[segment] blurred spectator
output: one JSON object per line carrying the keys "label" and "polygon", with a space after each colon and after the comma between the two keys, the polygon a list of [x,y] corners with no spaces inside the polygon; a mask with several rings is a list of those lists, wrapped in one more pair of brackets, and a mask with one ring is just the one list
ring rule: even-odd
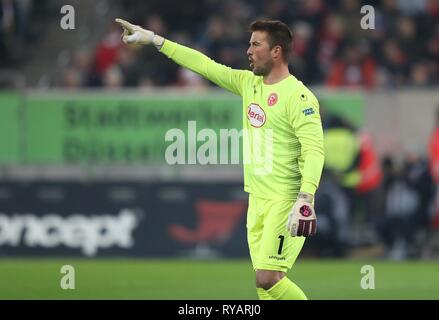
{"label": "blurred spectator", "polygon": [[141,72],[143,68],[142,68],[137,65],[137,53],[135,48],[127,46],[121,49],[119,53],[118,59],[117,61],[121,71],[125,80],[124,85],[130,87],[135,87],[139,85],[139,81],[142,75]]}
{"label": "blurred spectator", "polygon": [[363,17],[361,13],[361,0],[340,0],[341,4],[339,14],[342,20],[346,26],[346,35],[349,40],[360,39],[366,36],[369,30],[362,30],[360,22]]}
{"label": "blurred spectator", "polygon": [[[175,83],[179,66],[165,56],[158,54],[156,48],[151,46],[144,46],[138,49],[137,55],[136,66],[137,70],[135,71],[140,78],[139,80],[142,87],[156,86],[175,85]],[[148,29],[153,29],[158,31],[156,32],[162,32],[162,35],[166,37],[168,28],[162,17],[158,15],[149,15],[145,21],[145,27]],[[175,40],[182,44],[191,46],[193,44],[182,41],[176,36]],[[172,40],[174,40],[174,36],[172,36]],[[182,39],[188,39],[183,37]]]}
{"label": "blurred spectator", "polygon": [[407,16],[398,18],[396,26],[397,26],[397,40],[400,46],[410,61],[414,61],[418,56],[418,58],[422,57],[420,54],[423,48],[422,45],[414,45],[416,42],[417,32],[417,28],[415,22],[413,18]]}
{"label": "blurred spectator", "polygon": [[429,169],[435,188],[435,200],[433,206],[433,216],[434,224],[437,224],[437,227],[439,227],[439,106],[436,110],[435,121],[435,126],[433,131],[430,137],[429,146]]}
{"label": "blurred spectator", "polygon": [[381,55],[381,71],[386,73],[386,78],[379,84],[388,87],[392,87],[401,86],[405,84],[409,71],[408,59],[407,56],[401,48],[399,44],[396,40],[390,39],[383,44]]}
{"label": "blurred spectator", "polygon": [[29,21],[28,21],[30,13],[32,9],[33,2],[29,0],[0,0],[0,65],[7,65],[10,63],[16,64],[22,60],[25,52],[24,47],[25,41],[29,39],[28,26]]}
{"label": "blurred spectator", "polygon": [[397,166],[391,159],[385,159],[385,173],[384,188],[386,197],[385,200],[385,214],[378,227],[379,233],[387,245],[388,253],[389,257],[396,260],[401,260],[406,258],[418,256],[421,252],[419,245],[419,239],[423,237],[429,227],[430,206],[433,198],[433,186],[430,174],[429,175],[427,162],[420,158],[417,148],[409,148],[404,155],[404,161],[401,166]]}
{"label": "blurred spectator", "polygon": [[358,45],[354,44],[348,44],[343,51],[341,58],[336,61],[329,72],[326,83],[332,87],[341,87],[339,86],[354,88],[359,88],[363,87],[368,88],[374,88],[376,81],[376,64],[373,58],[361,51]]}
{"label": "blurred spectator", "polygon": [[418,62],[412,66],[410,76],[410,84],[414,87],[425,87],[429,86],[432,82],[431,79],[432,77],[431,72],[432,68],[430,64],[426,61],[421,61],[423,62]]}
{"label": "blurred spectator", "polygon": [[330,174],[332,178],[342,189],[346,196],[348,211],[352,214],[354,207],[353,201],[355,194],[355,189],[361,180],[361,174],[359,170],[360,142],[357,136],[355,128],[345,119],[338,115],[330,115],[325,117],[323,125],[324,127],[324,135],[325,157],[324,169]]}
{"label": "blurred spectator", "polygon": [[380,183],[382,178],[382,174],[380,166],[379,159],[374,146],[371,135],[363,131],[359,136],[360,146],[360,155],[359,168],[361,175],[361,179],[357,187],[357,192],[367,192],[376,188]]}
{"label": "blurred spectator", "polygon": [[88,48],[83,47],[76,50],[73,55],[72,62],[73,67],[77,68],[82,74],[86,74],[90,69],[92,65],[92,54]]}
{"label": "blurred spectator", "polygon": [[[322,29],[320,33],[317,38],[319,45],[317,49],[317,61],[316,61],[321,73],[321,76],[319,80],[326,79],[335,60],[338,49],[343,43],[345,35],[345,25],[341,17],[333,14],[329,14],[325,19]],[[293,42],[294,40],[294,34],[293,36]]]}
{"label": "blurred spectator", "polygon": [[63,80],[63,86],[67,89],[77,89],[83,86],[83,80],[80,73],[79,73],[78,69],[70,67],[66,71],[65,69]]}
{"label": "blurred spectator", "polygon": [[413,15],[425,12],[426,10],[427,0],[399,0],[397,1],[398,7],[404,14]]}
{"label": "blurred spectator", "polygon": [[88,85],[90,72],[92,69],[93,63],[93,59],[92,52],[87,48],[83,47],[77,49],[73,54],[73,56],[70,62],[70,65],[65,74],[65,79],[64,77],[65,85],[69,88],[75,88],[84,87]]}
{"label": "blurred spectator", "polygon": [[360,209],[364,210],[363,214],[363,221],[371,225],[375,225],[377,220],[381,218],[382,208],[383,206],[381,197],[382,191],[381,187],[383,176],[380,160],[377,154],[372,137],[368,132],[362,132],[359,134],[360,148],[359,161],[358,168],[360,172],[360,180],[356,187],[356,194]]}
{"label": "blurred spectator", "polygon": [[431,208],[435,188],[433,180],[429,170],[429,164],[427,159],[424,159],[421,155],[422,152],[416,144],[406,149],[405,156],[405,169],[407,176],[407,180],[411,186],[415,189],[420,201],[416,214],[416,218],[413,224],[414,232],[426,230],[429,226],[432,206]]}
{"label": "blurred spectator", "polygon": [[382,22],[384,31],[385,30],[386,35],[394,35],[396,32],[396,23],[397,19],[401,16],[401,13],[397,5],[397,1],[395,0],[384,0],[381,2],[381,6],[382,7],[378,8],[378,16],[382,16],[381,17],[380,21]]}
{"label": "blurred spectator", "polygon": [[[325,3],[325,1],[321,0],[300,0],[296,6],[293,11],[293,15],[295,16],[295,20],[300,20],[304,21],[308,23],[318,32],[321,28],[321,24],[324,20],[325,16],[328,12]],[[294,35],[293,38],[294,41]]]}
{"label": "blurred spectator", "polygon": [[292,26],[291,29],[294,36],[291,58],[291,65],[293,74],[306,83],[314,81],[314,79],[318,77],[318,66],[314,62],[316,58],[316,46],[314,40],[314,35],[312,27],[307,22],[299,21]]}
{"label": "blurred spectator", "polygon": [[433,35],[432,36],[428,41],[427,46],[427,55],[429,59],[432,63],[432,72],[434,80],[434,83],[439,83],[439,21],[438,21],[435,26]]}
{"label": "blurred spectator", "polygon": [[208,83],[202,77],[195,73],[185,68],[180,68],[178,71],[176,85],[179,87],[189,87],[201,90],[203,90],[209,87]]}
{"label": "blurred spectator", "polygon": [[107,69],[106,69],[103,75],[103,84],[104,88],[109,89],[117,89],[122,87],[124,83],[123,73],[122,72],[118,66],[113,66]]}
{"label": "blurred spectator", "polygon": [[94,67],[92,72],[93,84],[98,86],[102,82],[102,78],[105,72],[114,65],[118,58],[119,52],[123,44],[120,38],[121,36],[121,32],[119,27],[116,22],[111,22],[107,28],[107,32],[100,43],[98,45],[95,52],[94,63]]}
{"label": "blurred spectator", "polygon": [[322,184],[318,191],[318,197],[322,197],[316,204],[316,208],[320,208],[325,216],[323,223],[332,225],[333,238],[325,238],[327,242],[333,245],[337,255],[344,256],[349,250],[350,246],[354,244],[351,235],[354,220],[356,220],[358,205],[357,191],[361,190],[364,194],[376,189],[380,181],[376,174],[373,156],[371,151],[372,147],[366,138],[359,139],[356,128],[344,117],[334,114],[327,114],[326,110],[322,108],[322,116],[324,131],[325,160]]}
{"label": "blurred spectator", "polygon": [[435,118],[435,126],[433,131],[430,137],[429,146],[429,165],[430,171],[435,183],[439,185],[439,106],[436,111]]}
{"label": "blurred spectator", "polygon": [[218,62],[225,63],[220,56],[220,52],[225,48],[231,45],[231,43],[228,39],[226,32],[226,24],[225,20],[221,17],[217,16],[213,16],[208,19],[206,28],[204,33],[199,40],[198,43],[199,46],[205,49],[207,55],[212,59]]}
{"label": "blurred spectator", "polygon": [[324,169],[320,185],[316,193],[315,208],[319,215],[318,230],[316,237],[313,242],[309,245],[320,256],[343,257],[347,255],[351,247],[351,237],[350,214],[349,201],[347,195],[333,178],[329,171]]}
{"label": "blurred spectator", "polygon": [[439,0],[427,0],[427,6],[426,6],[428,14],[434,17],[439,17]]}
{"label": "blurred spectator", "polygon": [[384,216],[378,222],[378,232],[386,246],[388,255],[395,259],[402,259],[406,257],[407,242],[405,238],[411,234],[408,216],[413,214],[418,201],[414,192],[407,187],[403,180],[403,174],[400,169],[396,166],[394,159],[387,157],[383,159],[384,177],[384,193],[385,197]]}
{"label": "blurred spectator", "polygon": [[[289,21],[291,20],[291,15],[290,17],[289,12],[287,9],[287,2],[283,0],[266,0],[264,1],[263,2],[263,6],[262,10],[265,14],[266,18],[274,20]],[[312,1],[307,1],[310,2],[314,2]]]}
{"label": "blurred spectator", "polygon": [[145,21],[144,27],[154,32],[154,33],[159,34],[165,36],[167,35],[167,26],[166,24],[160,16],[156,14],[154,14],[148,16]]}

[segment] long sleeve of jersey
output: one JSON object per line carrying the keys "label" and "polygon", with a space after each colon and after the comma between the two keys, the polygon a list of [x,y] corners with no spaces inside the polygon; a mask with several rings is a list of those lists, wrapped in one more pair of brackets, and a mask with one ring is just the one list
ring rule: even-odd
{"label": "long sleeve of jersey", "polygon": [[166,39],[160,51],[181,66],[191,70],[221,87],[238,95],[242,96],[242,89],[246,76],[251,75],[251,72],[244,70],[236,70],[218,63],[208,57],[200,52],[176,43]]}
{"label": "long sleeve of jersey", "polygon": [[308,97],[303,95],[300,97],[306,97],[307,101],[296,101],[293,111],[292,120],[293,128],[301,146],[301,155],[299,159],[299,165],[302,176],[301,186],[300,191],[309,193],[314,195],[319,184],[324,163],[324,155],[323,132],[319,110],[318,100],[313,97]]}

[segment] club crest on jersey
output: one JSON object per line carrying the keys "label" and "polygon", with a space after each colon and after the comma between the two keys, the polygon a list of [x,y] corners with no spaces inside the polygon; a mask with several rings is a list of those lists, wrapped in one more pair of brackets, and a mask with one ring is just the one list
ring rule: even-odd
{"label": "club crest on jersey", "polygon": [[277,103],[278,99],[278,95],[275,93],[271,93],[268,98],[267,102],[270,107],[275,105]]}
{"label": "club crest on jersey", "polygon": [[248,106],[247,115],[247,117],[250,123],[253,127],[259,128],[263,126],[265,124],[266,120],[266,116],[264,110],[258,105],[253,103]]}

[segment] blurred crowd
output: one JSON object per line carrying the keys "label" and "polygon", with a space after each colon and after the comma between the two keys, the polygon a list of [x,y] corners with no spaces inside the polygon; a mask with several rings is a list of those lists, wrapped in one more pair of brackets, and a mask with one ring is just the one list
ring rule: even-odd
{"label": "blurred crowd", "polygon": [[26,53],[31,46],[39,41],[41,26],[36,22],[45,18],[49,12],[48,7],[48,0],[39,0],[38,2],[33,0],[0,0],[0,67],[6,67],[17,66],[27,58]]}
{"label": "blurred crowd", "polygon": [[347,120],[341,116],[322,113],[325,149],[325,165],[321,183],[316,196],[316,209],[319,219],[318,246],[321,254],[344,256],[350,253],[350,249],[377,244],[384,245],[381,255],[398,260],[410,258],[429,257],[438,254],[439,214],[439,107],[436,117],[436,126],[430,137],[429,150],[422,150],[416,145],[406,145],[399,158],[389,154],[378,158],[371,134],[355,127]]}
{"label": "blurred crowd", "polygon": [[[115,1],[120,9],[120,15],[126,19],[173,40],[201,51],[220,63],[236,68],[249,69],[246,53],[249,37],[248,24],[257,18],[277,19],[287,23],[293,32],[293,51],[290,58],[291,72],[309,85],[325,85],[330,87],[373,88],[428,87],[439,84],[439,0],[378,0],[372,1],[348,0],[221,0],[161,1],[120,0]],[[110,16],[107,30],[99,43],[80,44],[68,66],[63,66],[63,78],[55,85],[73,88],[86,87],[128,87],[185,86],[205,88],[212,85],[191,72],[180,68],[163,56],[157,55],[154,48],[127,47],[121,44],[120,37],[121,31]],[[19,64],[40,34],[36,20],[47,15],[48,2],[53,6],[53,0],[0,0],[0,66],[9,66]],[[374,29],[362,29],[360,22],[366,13],[360,13],[363,5],[374,6]],[[55,15],[51,19],[60,18]]]}
{"label": "blurred crowd", "polygon": [[[290,60],[291,72],[308,85],[323,84],[330,87],[375,88],[427,87],[439,84],[439,0],[392,0],[370,1],[350,0],[231,0],[227,1],[211,0],[195,0],[188,2],[174,0],[158,1],[121,0],[121,4],[125,11],[124,18],[175,41],[201,51],[218,62],[236,68],[249,69],[246,53],[249,37],[248,26],[251,21],[260,18],[278,19],[287,23],[293,31],[293,50]],[[70,87],[94,86],[99,87],[111,87],[190,86],[204,88],[212,85],[193,73],[178,67],[162,55],[157,55],[154,48],[140,48],[124,46],[120,40],[121,29],[113,23],[109,23],[107,32],[95,49],[89,52],[78,52],[70,67],[66,70],[63,85]],[[367,3],[375,8],[375,29],[362,30],[360,23],[362,18],[361,7]]]}

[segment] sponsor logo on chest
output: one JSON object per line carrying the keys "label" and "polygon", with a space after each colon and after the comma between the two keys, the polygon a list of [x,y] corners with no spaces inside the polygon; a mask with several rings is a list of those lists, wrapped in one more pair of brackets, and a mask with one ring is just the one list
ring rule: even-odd
{"label": "sponsor logo on chest", "polygon": [[262,127],[265,124],[266,120],[266,115],[264,111],[259,105],[253,103],[248,106],[247,114],[247,118],[252,126],[258,128]]}

